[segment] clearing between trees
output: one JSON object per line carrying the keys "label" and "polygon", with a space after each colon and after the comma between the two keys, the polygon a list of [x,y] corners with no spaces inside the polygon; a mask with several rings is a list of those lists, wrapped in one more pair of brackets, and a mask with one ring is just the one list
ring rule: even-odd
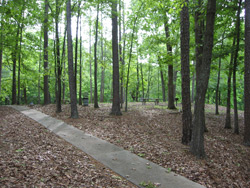
{"label": "clearing between trees", "polygon": [[220,115],[214,115],[214,106],[210,105],[206,105],[206,124],[209,132],[205,133],[205,148],[207,156],[205,160],[199,160],[189,153],[189,147],[181,144],[182,128],[181,115],[178,111],[168,110],[166,104],[162,105],[156,106],[151,103],[144,105],[140,103],[129,103],[129,112],[123,112],[122,116],[114,116],[110,115],[111,108],[111,104],[107,104],[101,103],[99,109],[94,109],[92,105],[88,107],[78,106],[79,114],[79,119],[70,119],[70,105],[62,105],[63,113],[55,113],[56,105],[36,106],[32,107],[38,110],[53,117],[60,119],[88,133],[108,141],[162,166],[169,170],[186,177],[207,187],[226,187],[230,188],[241,187],[243,188],[250,187],[250,148],[242,145],[244,128],[243,123],[243,112],[239,112],[240,135],[233,134],[233,130],[224,129],[225,119],[225,113],[226,109],[220,106]]}

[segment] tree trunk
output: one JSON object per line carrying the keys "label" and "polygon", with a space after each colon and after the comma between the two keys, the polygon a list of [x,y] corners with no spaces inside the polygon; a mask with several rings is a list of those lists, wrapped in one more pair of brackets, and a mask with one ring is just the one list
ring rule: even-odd
{"label": "tree trunk", "polygon": [[195,107],[193,124],[192,129],[192,135],[191,148],[190,148],[192,155],[193,153],[196,157],[201,158],[205,156],[204,143],[205,116],[204,110],[205,104],[205,99],[210,73],[210,68],[212,56],[213,43],[214,27],[215,18],[216,10],[216,0],[208,0],[207,8],[206,23],[206,29],[204,37],[204,45],[202,59],[202,63],[198,62],[197,61],[196,71],[197,75],[196,86],[196,92]]}
{"label": "tree trunk", "polygon": [[234,133],[239,134],[238,114],[237,103],[237,98],[236,83],[236,79],[237,63],[238,65],[237,61],[239,48],[240,38],[240,18],[241,6],[242,0],[239,0],[238,10],[237,14],[236,29],[236,36],[237,40],[235,52],[234,58],[233,75],[233,85],[234,103]]}
{"label": "tree trunk", "polygon": [[63,89],[62,94],[62,99],[64,104],[65,102],[65,87],[66,89],[65,82],[66,69],[65,60],[65,52],[66,42],[66,38],[67,32],[66,34],[67,30],[67,24],[66,22],[65,26],[66,24],[64,32],[63,46],[62,50],[61,61],[63,65],[63,76],[64,74],[63,79],[63,84],[62,84],[63,86],[62,91]]}
{"label": "tree trunk", "polygon": [[49,76],[48,58],[48,12],[49,4],[48,0],[45,0],[45,4],[44,19],[44,103],[45,105],[49,104],[50,100],[49,87]]}
{"label": "tree trunk", "polygon": [[18,63],[18,91],[17,104],[19,105],[21,101],[21,59],[22,43],[22,36],[23,28],[24,26],[22,22],[22,25],[20,29],[21,30],[20,33],[20,37],[19,50],[18,54],[19,58]]}
{"label": "tree trunk", "polygon": [[118,49],[118,43],[117,18],[117,0],[113,0],[115,1],[112,1],[112,14],[111,12],[112,18],[112,46],[113,64],[113,100],[111,114],[114,115],[122,115],[120,108],[119,85],[119,68]]}
{"label": "tree trunk", "polygon": [[[234,55],[234,51],[232,50],[231,54],[231,58],[229,68],[228,78],[227,85],[228,85],[227,92],[227,105],[226,116],[225,127],[223,128],[229,129],[233,128],[231,126],[231,79],[233,64]],[[234,37],[232,49],[236,48],[235,47],[235,39],[236,41],[235,37]]]}
{"label": "tree trunk", "polygon": [[244,99],[245,103],[244,108],[244,139],[243,141],[244,145],[249,146],[250,146],[250,1],[248,0],[246,0],[245,3],[245,60],[244,64],[245,64],[244,83]]}
{"label": "tree trunk", "polygon": [[97,85],[97,47],[98,35],[98,31],[99,15],[99,4],[98,2],[97,8],[97,12],[96,27],[95,39],[94,52],[94,57],[95,61],[94,68],[94,108],[99,108],[98,101]]}
{"label": "tree trunk", "polygon": [[143,73],[143,69],[142,64],[140,64],[141,66],[141,76],[142,86],[142,90],[143,96],[141,97],[145,98],[144,84]]}
{"label": "tree trunk", "polygon": [[41,51],[42,47],[42,43],[41,45],[42,41],[42,33],[41,31],[40,40],[40,47],[39,62],[39,71],[38,86],[38,104],[42,103],[41,102],[40,99],[41,101],[40,92],[41,94],[40,90],[41,92],[40,86],[41,88],[41,81],[40,77],[41,69],[41,64],[42,58],[41,60],[42,56],[41,58],[42,54],[42,49]]}
{"label": "tree trunk", "polygon": [[72,43],[71,26],[71,0],[68,0],[67,3],[67,33],[68,51],[68,65],[69,83],[70,92],[71,110],[71,118],[78,118],[77,102],[76,93],[74,73],[73,66],[73,48]]}
{"label": "tree trunk", "polygon": [[[90,70],[89,68],[90,72],[90,103],[92,103],[92,91],[93,93],[92,88],[92,59],[91,54],[92,50],[90,49],[92,49],[91,42],[91,34],[92,30],[91,29],[91,25],[92,21],[90,20],[90,23],[89,30],[90,28],[89,33],[89,66]],[[90,12],[90,18],[91,20],[91,10]]]}
{"label": "tree trunk", "polygon": [[186,145],[190,144],[192,133],[192,114],[191,110],[190,91],[190,71],[189,52],[190,34],[189,29],[190,25],[189,20],[188,0],[186,0],[181,11],[181,65],[182,85],[182,111],[183,109],[182,118],[182,123],[183,127],[182,132],[183,133],[182,138],[182,143]]}
{"label": "tree trunk", "polygon": [[[218,115],[219,115],[219,107],[218,109],[219,103],[219,93],[220,79],[221,63],[221,56],[219,59],[219,65],[218,76],[216,88],[215,104],[215,110],[216,108],[215,114]],[[224,38],[225,30],[222,35],[222,37],[221,50],[223,49],[224,43]]]}
{"label": "tree trunk", "polygon": [[[196,75],[195,70],[194,70],[192,78],[192,88],[191,99],[191,103],[193,103],[195,98],[195,83]],[[196,62],[194,62],[194,67],[196,64]]]}
{"label": "tree trunk", "polygon": [[[2,59],[3,55],[3,36],[4,28],[3,24],[4,26],[3,22],[4,24],[3,19],[3,15],[1,15],[1,22],[0,22],[1,24],[0,33],[1,31],[0,36],[0,97],[1,95],[1,86],[2,70],[2,61],[3,57]],[[4,0],[2,2],[2,6],[4,9],[5,2]]]}
{"label": "tree trunk", "polygon": [[[103,29],[101,31],[101,79],[100,94],[100,102],[104,102],[104,88],[105,76],[104,61],[104,55],[103,44],[104,46],[103,41]],[[101,14],[101,24],[103,28],[103,18],[102,15],[104,14]]]}
{"label": "tree trunk", "polygon": [[138,102],[139,94],[139,86],[140,82],[139,77],[139,65],[138,54],[137,56],[137,69],[136,67],[137,73],[137,77],[136,90],[136,102]]}
{"label": "tree trunk", "polygon": [[13,68],[12,72],[13,70],[12,84],[12,105],[17,103],[16,98],[17,98],[16,95],[16,63],[17,59],[16,55],[17,57],[18,45],[18,41],[20,29],[20,24],[18,24],[16,39],[16,44],[14,50],[12,54]]}
{"label": "tree trunk", "polygon": [[158,57],[159,61],[159,65],[160,71],[161,80],[162,90],[163,102],[166,102],[166,96],[165,92],[166,90],[165,85],[165,81],[164,77],[163,68],[159,58]]}
{"label": "tree trunk", "polygon": [[81,18],[80,20],[80,70],[79,77],[80,75],[79,86],[79,105],[82,105],[82,31],[81,33],[82,28],[81,23]]}
{"label": "tree trunk", "polygon": [[75,70],[74,69],[75,77],[74,75],[75,79],[75,87],[76,97],[77,95],[77,72],[78,56],[78,32],[79,24],[80,10],[81,0],[79,0],[78,3],[78,8],[77,19],[76,32],[76,36],[75,51],[75,62],[74,66]]}
{"label": "tree trunk", "polygon": [[138,18],[138,16],[136,16],[136,19],[135,17],[132,33],[131,41],[130,50],[129,57],[128,68],[127,75],[126,90],[126,99],[125,108],[125,112],[127,112],[128,101],[127,97],[128,99],[128,91],[129,77],[130,67],[132,56],[133,45],[135,30],[136,23]]}
{"label": "tree trunk", "polygon": [[55,21],[56,27],[56,60],[57,60],[56,64],[57,72],[57,81],[56,79],[57,85],[57,97],[56,101],[57,107],[56,112],[58,113],[62,111],[61,106],[61,79],[62,73],[61,75],[62,69],[60,58],[60,48],[59,31],[58,25],[59,19],[59,5],[58,0],[56,0],[56,17]]}
{"label": "tree trunk", "polygon": [[168,41],[167,44],[167,52],[171,60],[171,61],[168,66],[168,108],[171,109],[176,109],[174,102],[174,90],[173,75],[172,52],[172,47],[169,41],[170,37],[169,33],[169,29],[167,23],[167,17],[165,17],[164,24],[165,30],[165,34]]}

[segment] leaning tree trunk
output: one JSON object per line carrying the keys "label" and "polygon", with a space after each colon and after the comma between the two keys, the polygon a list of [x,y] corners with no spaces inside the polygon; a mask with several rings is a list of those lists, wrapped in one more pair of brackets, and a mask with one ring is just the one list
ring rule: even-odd
{"label": "leaning tree trunk", "polygon": [[70,93],[71,111],[71,118],[78,118],[77,102],[76,93],[74,73],[73,66],[73,49],[72,42],[71,25],[71,0],[68,0],[67,5],[67,33],[68,51],[68,65],[69,83]]}
{"label": "leaning tree trunk", "polygon": [[194,118],[192,128],[192,135],[191,146],[190,150],[192,154],[194,154],[197,158],[201,158],[205,157],[204,142],[205,117],[205,111],[204,113],[205,103],[205,99],[210,73],[210,68],[212,56],[214,30],[214,28],[216,9],[216,0],[208,0],[207,8],[206,23],[206,29],[204,37],[204,43],[203,50],[202,63],[198,62],[197,61],[196,71],[197,75],[196,86],[196,96],[195,103]]}
{"label": "leaning tree trunk", "polygon": [[182,123],[183,127],[182,132],[183,133],[182,138],[182,143],[186,145],[190,144],[192,133],[192,114],[191,110],[190,91],[190,71],[189,52],[190,34],[189,29],[190,25],[189,20],[188,0],[186,0],[181,11],[181,65],[182,85],[182,111],[183,109],[182,118]]}
{"label": "leaning tree trunk", "polygon": [[237,97],[236,82],[236,78],[237,62],[239,48],[240,38],[240,18],[241,6],[242,0],[239,1],[237,16],[236,29],[236,37],[237,39],[235,53],[234,58],[233,75],[233,85],[234,103],[234,133],[239,134],[238,114],[237,103]]}
{"label": "leaning tree trunk", "polygon": [[111,12],[112,18],[112,46],[113,64],[113,100],[111,114],[114,115],[122,115],[120,108],[119,85],[119,68],[118,49],[118,32],[117,25],[118,27],[117,20],[117,0],[113,0],[115,1],[112,1],[112,14]]}
{"label": "leaning tree trunk", "polygon": [[245,5],[245,60],[244,65],[245,63],[244,82],[244,100],[245,104],[244,109],[244,139],[243,141],[244,145],[249,146],[250,146],[250,1],[248,0],[246,0]]}

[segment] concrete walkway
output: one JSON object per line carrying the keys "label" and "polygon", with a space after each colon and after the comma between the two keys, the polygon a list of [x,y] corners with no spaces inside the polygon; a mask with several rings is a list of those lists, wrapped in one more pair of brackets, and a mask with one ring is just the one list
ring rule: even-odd
{"label": "concrete walkway", "polygon": [[143,182],[147,182],[156,183],[162,188],[204,188],[204,187],[181,176],[168,171],[168,170],[158,165],[136,155],[128,151],[114,145],[106,141],[100,139],[91,135],[87,134],[80,130],[72,126],[67,124],[60,120],[55,119],[36,110],[23,106],[10,106],[34,120],[41,124],[54,133],[80,149],[115,172],[139,187],[143,187],[140,184]]}

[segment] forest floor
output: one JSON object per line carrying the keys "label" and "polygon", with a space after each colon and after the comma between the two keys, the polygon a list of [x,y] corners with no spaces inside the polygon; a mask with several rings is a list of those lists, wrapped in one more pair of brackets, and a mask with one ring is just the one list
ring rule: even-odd
{"label": "forest floor", "polygon": [[[184,176],[207,187],[221,187],[234,188],[239,187],[243,188],[250,187],[250,148],[242,145],[244,128],[243,123],[243,112],[239,112],[239,117],[240,135],[233,134],[233,129],[224,129],[225,117],[226,108],[220,107],[220,115],[214,115],[214,105],[206,105],[206,125],[209,132],[205,133],[205,144],[206,158],[202,160],[197,159],[189,153],[189,147],[181,144],[182,128],[182,124],[181,120],[182,114],[177,110],[168,110],[166,104],[155,105],[151,102],[144,105],[140,103],[129,103],[128,112],[123,112],[123,116],[113,116],[109,114],[111,110],[111,104],[99,104],[100,108],[94,109],[92,105],[86,107],[78,106],[80,119],[70,119],[70,105],[62,105],[63,113],[55,113],[56,109],[56,105],[38,106],[34,106],[34,108],[53,117],[60,119],[88,133],[117,145],[136,154],[160,165],[171,171]],[[233,115],[232,117],[232,126],[233,124]]]}
{"label": "forest floor", "polygon": [[[9,107],[4,106],[0,106],[0,188],[9,187],[83,187],[128,187],[126,188],[137,187],[121,177],[78,149],[59,137],[49,131],[43,126],[19,112]],[[48,108],[54,108],[51,104]]]}
{"label": "forest floor", "polygon": [[[57,105],[33,106],[33,108],[58,119],[60,119],[88,133],[110,142],[164,167],[171,171],[184,176],[207,187],[223,187],[234,188],[239,187],[243,188],[250,187],[250,148],[242,145],[243,135],[243,113],[239,112],[240,135],[234,134],[232,129],[224,129],[225,117],[225,108],[220,106],[220,115],[214,115],[214,106],[210,105],[206,105],[206,124],[209,132],[205,133],[205,141],[206,159],[200,160],[191,155],[189,151],[189,147],[181,144],[182,127],[181,114],[178,110],[168,110],[165,104],[161,103],[156,106],[151,103],[144,105],[140,103],[129,103],[128,112],[123,112],[122,116],[110,116],[111,104],[99,104],[100,108],[94,109],[92,105],[88,107],[78,106],[80,119],[70,119],[70,105],[62,105],[63,113],[55,113]],[[37,123],[18,112],[8,107],[0,106],[0,155],[1,159],[0,164],[0,187],[11,187],[14,185],[18,187],[33,185],[40,187],[49,186],[57,187],[63,186],[70,187],[68,186],[78,187],[82,185],[85,187],[135,187],[93,159],[65,141],[51,133]]]}

